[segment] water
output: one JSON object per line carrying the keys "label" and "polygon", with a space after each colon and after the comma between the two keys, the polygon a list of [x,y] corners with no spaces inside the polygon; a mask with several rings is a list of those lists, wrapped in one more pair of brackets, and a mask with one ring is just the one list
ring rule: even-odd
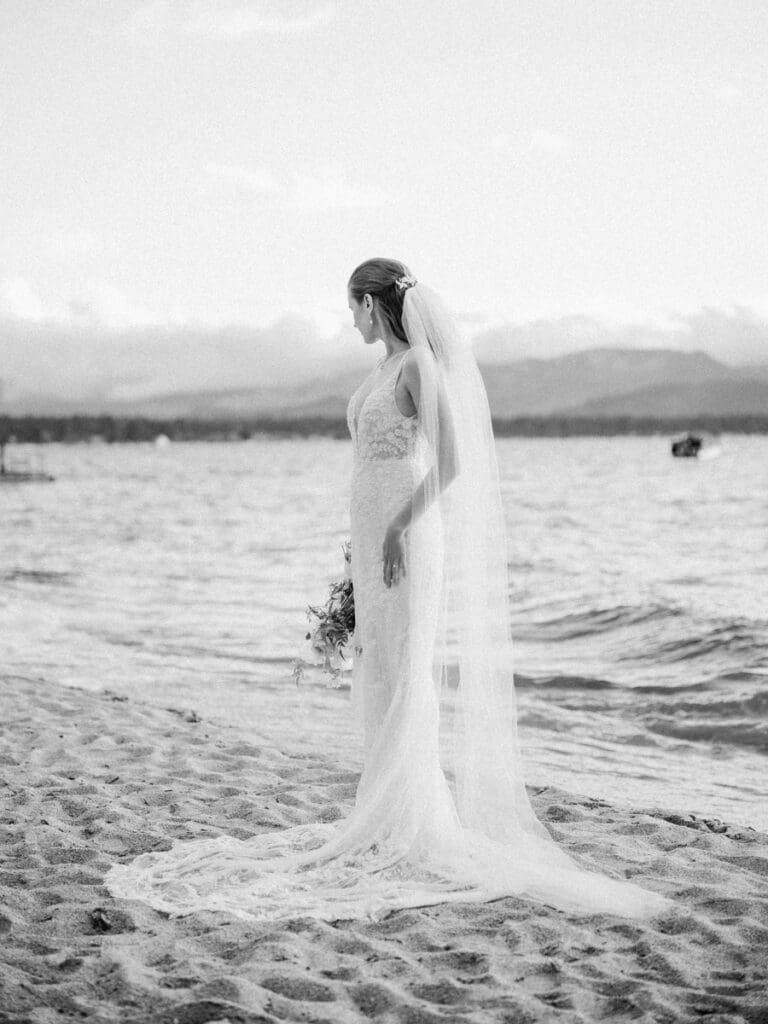
{"label": "water", "polygon": [[[725,436],[718,458],[672,460],[665,437],[590,439],[500,439],[497,443],[507,518],[521,735],[530,783],[556,785],[634,806],[659,805],[768,829],[764,777],[768,759],[768,437]],[[322,601],[329,583],[342,569],[341,543],[347,538],[350,443],[315,437],[308,440],[255,439],[240,443],[47,447],[46,464],[56,483],[0,487],[0,672],[125,693],[162,706],[187,707],[271,741],[322,747],[332,756],[353,763],[357,756],[344,691],[328,689],[311,676],[297,691],[290,674],[306,628],[305,605]]]}

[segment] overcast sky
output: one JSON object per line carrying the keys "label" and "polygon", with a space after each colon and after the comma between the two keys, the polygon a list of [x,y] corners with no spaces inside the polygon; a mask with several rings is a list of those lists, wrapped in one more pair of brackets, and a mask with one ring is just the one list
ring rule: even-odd
{"label": "overcast sky", "polygon": [[[372,255],[394,255],[447,297],[470,331],[581,316],[603,343],[622,342],[629,324],[691,347],[697,324],[719,354],[732,329],[734,358],[768,358],[768,10],[762,0],[479,0],[461,2],[333,0],[0,0],[2,175],[0,249],[0,317],[16,331],[32,321],[73,340],[81,332],[108,338],[149,327],[211,329],[234,323],[263,328],[285,316],[309,318],[322,340],[349,322],[344,285],[354,265]],[[349,344],[349,331],[329,344]]]}

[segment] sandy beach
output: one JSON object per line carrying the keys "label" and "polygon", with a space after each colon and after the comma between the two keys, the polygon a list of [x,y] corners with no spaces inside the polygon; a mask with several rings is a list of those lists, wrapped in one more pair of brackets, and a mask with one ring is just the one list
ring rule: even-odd
{"label": "sandy beach", "polygon": [[173,919],[140,903],[113,900],[102,881],[109,866],[146,851],[168,849],[174,839],[229,833],[242,838],[297,822],[345,815],[354,797],[357,771],[314,752],[258,745],[243,731],[206,721],[191,708],[154,708],[109,691],[94,693],[19,677],[3,677],[0,756],[2,863],[0,867],[0,1021],[180,1022],[377,1021],[406,1024],[562,1021],[768,1022],[768,836],[743,826],[692,816],[682,808],[641,808],[629,811],[550,787],[530,791],[537,812],[558,840],[585,864],[634,880],[677,900],[680,909],[667,919],[638,924],[607,915],[575,917],[515,897],[483,905],[451,905],[398,912],[377,923],[356,921],[328,924],[299,918],[279,925],[242,921],[219,912]]}

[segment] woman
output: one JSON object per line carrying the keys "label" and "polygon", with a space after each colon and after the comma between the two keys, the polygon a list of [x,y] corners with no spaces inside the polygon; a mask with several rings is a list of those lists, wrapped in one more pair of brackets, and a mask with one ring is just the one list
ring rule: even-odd
{"label": "woman", "polygon": [[346,416],[355,449],[350,514],[357,645],[352,696],[364,731],[364,766],[351,816],[339,823],[306,825],[242,841],[231,837],[175,843],[169,852],[143,855],[128,865],[113,867],[105,880],[115,896],[142,899],[176,916],[200,909],[223,909],[244,917],[272,919],[307,915],[329,920],[382,915],[393,909],[455,901],[483,901],[516,894],[574,912],[608,912],[644,918],[672,909],[671,901],[630,883],[585,870],[555,844],[534,813],[525,790],[517,740],[504,525],[492,429],[485,390],[474,358],[436,294],[418,282],[401,262],[374,258],[355,269],[348,284],[348,303],[365,344],[384,342],[385,354],[350,400]]}

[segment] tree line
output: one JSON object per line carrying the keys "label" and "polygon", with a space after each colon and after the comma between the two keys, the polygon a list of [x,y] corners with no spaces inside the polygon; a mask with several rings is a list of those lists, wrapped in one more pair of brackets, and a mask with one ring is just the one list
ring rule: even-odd
{"label": "tree line", "polygon": [[[345,420],[318,416],[298,417],[290,420],[265,417],[214,420],[184,418],[166,419],[78,415],[58,417],[38,416],[0,416],[0,442],[37,443],[66,443],[99,442],[107,443],[150,442],[163,434],[173,441],[236,441],[258,436],[293,437],[326,436],[336,438],[349,438]],[[699,415],[691,417],[660,418],[650,417],[603,417],[531,416],[493,419],[495,436],[554,437],[675,434],[691,431],[711,434],[732,433],[768,433],[768,415],[718,416]]]}

